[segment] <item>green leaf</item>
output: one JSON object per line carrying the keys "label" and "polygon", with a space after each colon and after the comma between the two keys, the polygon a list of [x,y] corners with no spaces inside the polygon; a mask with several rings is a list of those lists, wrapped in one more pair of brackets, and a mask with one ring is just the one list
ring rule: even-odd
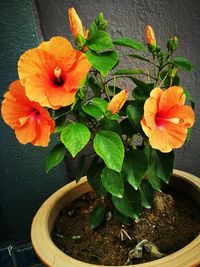
{"label": "green leaf", "polygon": [[119,198],[114,196],[112,196],[112,201],[115,207],[118,211],[126,216],[130,217],[134,219],[138,219],[141,208],[141,196],[139,190],[135,190],[133,187],[128,184],[125,184],[125,190],[123,198]]}
{"label": "green leaf", "polygon": [[80,152],[83,149],[90,139],[90,132],[88,128],[83,124],[79,123],[72,123],[68,125],[62,130],[60,138],[61,138],[61,141],[69,151],[71,153],[72,157],[75,157],[79,151]]}
{"label": "green leaf", "polygon": [[88,41],[87,39],[86,45],[92,50],[99,52],[103,52],[112,50],[114,47],[111,37],[107,32],[100,30],[98,31],[97,31],[95,35],[93,35]]}
{"label": "green leaf", "polygon": [[102,204],[98,204],[93,210],[90,214],[89,217],[89,229],[92,230],[96,228],[104,221],[106,209]]}
{"label": "green leaf", "polygon": [[127,77],[132,80],[135,84],[137,87],[133,90],[132,94],[134,98],[134,99],[139,100],[145,101],[150,95],[151,89],[152,91],[151,84],[147,84],[142,81],[137,79],[133,77],[129,77],[131,76]]}
{"label": "green leaf", "polygon": [[56,118],[55,124],[56,122],[56,126],[54,132],[55,133],[60,133],[64,127],[66,122],[66,117],[64,116],[59,117],[57,120]]}
{"label": "green leaf", "polygon": [[94,98],[87,102],[83,105],[82,106],[83,111],[93,117],[98,118],[102,117],[105,112],[106,112],[108,104],[108,102],[103,99],[99,98]]}
{"label": "green leaf", "polygon": [[140,55],[136,54],[128,54],[129,57],[131,57],[142,60],[142,61],[151,62],[151,61]]}
{"label": "green leaf", "polygon": [[119,122],[116,120],[112,120],[105,118],[101,120],[100,123],[101,130],[106,130],[115,132],[121,136],[121,132],[122,134]]}
{"label": "green leaf", "polygon": [[101,175],[102,171],[105,166],[104,163],[100,162],[99,161],[99,157],[97,156],[95,157],[94,157],[90,164],[87,174],[87,179],[90,185],[96,193],[100,196],[105,196],[107,192],[102,183],[101,179]]}
{"label": "green leaf", "polygon": [[138,50],[146,50],[146,47],[144,45],[133,39],[124,37],[120,37],[122,38],[118,38],[118,39],[112,42],[116,45],[118,45],[128,47]]}
{"label": "green leaf", "polygon": [[96,69],[101,72],[102,75],[106,76],[109,72],[115,66],[118,61],[119,57],[119,54],[115,51],[107,52],[99,54],[91,50],[86,53],[86,56],[91,65]]}
{"label": "green leaf", "polygon": [[128,118],[125,119],[120,122],[120,124],[122,132],[122,134],[124,134],[130,137],[134,134],[138,133],[137,132],[134,128],[130,122]]}
{"label": "green leaf", "polygon": [[66,149],[64,145],[60,143],[61,144],[57,144],[52,150],[48,156],[46,160],[46,171],[47,173],[61,162],[64,158],[66,151]]}
{"label": "green leaf", "polygon": [[144,71],[139,69],[119,69],[121,70],[117,70],[113,75],[131,75],[140,74],[144,73]]}
{"label": "green leaf", "polygon": [[100,86],[96,83],[95,83],[94,79],[90,77],[89,82],[88,84],[90,88],[91,88],[93,93],[95,97],[101,97],[101,90]]}
{"label": "green leaf", "polygon": [[193,67],[194,67],[193,63],[185,58],[183,57],[176,57],[176,58],[170,61],[170,63],[172,63],[178,67],[179,68],[185,71],[191,72]]}
{"label": "green leaf", "polygon": [[116,219],[117,220],[122,224],[129,224],[130,220],[131,219],[120,212],[115,208],[114,209],[113,214]]}
{"label": "green leaf", "polygon": [[[171,175],[173,171],[174,156],[174,152],[173,151],[169,153],[163,153],[150,147],[149,146],[146,150],[147,155],[149,164],[148,171],[149,182],[151,183],[153,187],[157,190],[159,189],[160,191],[160,188],[158,188],[160,184],[160,182],[156,180],[158,178],[165,182],[166,183],[168,183]],[[157,188],[154,187],[155,185]]]}
{"label": "green leaf", "polygon": [[83,175],[84,171],[85,159],[87,158],[83,155],[79,158],[78,162],[75,172],[75,177],[76,183],[78,183]]}
{"label": "green leaf", "polygon": [[118,172],[121,172],[124,156],[124,146],[121,139],[120,139],[119,135],[114,132],[110,131],[99,131],[101,132],[97,133],[94,139],[94,149],[99,156],[103,159],[107,167]]}
{"label": "green leaf", "polygon": [[142,207],[149,209],[152,207],[153,201],[153,190],[151,185],[148,180],[144,179],[143,179],[141,183],[139,188],[141,195],[142,203]]}
{"label": "green leaf", "polygon": [[148,162],[146,154],[141,150],[138,150],[134,149],[136,150],[131,150],[126,153],[123,165],[123,167],[122,171],[123,175],[129,183],[129,184],[133,186],[135,190],[137,190],[148,168]]}
{"label": "green leaf", "polygon": [[194,111],[195,107],[195,101],[194,101],[192,96],[189,91],[190,90],[188,90],[184,88],[184,93],[186,96],[186,97],[190,102],[193,109]]}
{"label": "green leaf", "polygon": [[132,125],[136,131],[140,131],[141,129],[141,125],[140,123],[142,119],[144,111],[144,101],[134,100],[127,106],[126,111],[129,119]]}
{"label": "green leaf", "polygon": [[124,185],[123,180],[121,174],[121,173],[114,171],[106,167],[105,167],[102,172],[102,176],[101,177],[102,183],[106,190],[114,196],[121,198],[123,197],[124,191]]}

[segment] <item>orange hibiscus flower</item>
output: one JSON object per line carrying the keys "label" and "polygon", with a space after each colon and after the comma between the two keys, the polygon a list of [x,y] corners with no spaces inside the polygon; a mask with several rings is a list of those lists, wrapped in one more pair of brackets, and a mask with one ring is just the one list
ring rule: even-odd
{"label": "orange hibiscus flower", "polygon": [[69,105],[73,103],[77,88],[80,86],[81,81],[87,74],[91,66],[82,52],[74,50],[70,42],[66,39],[62,37],[53,37],[49,41],[41,43],[37,48],[30,49],[21,56],[18,63],[18,71],[21,82],[25,87],[27,97],[31,100],[39,103],[44,106],[56,109],[60,107]]}
{"label": "orange hibiscus flower", "polygon": [[194,112],[190,106],[184,105],[186,98],[182,88],[178,86],[173,86],[164,91],[159,88],[153,89],[149,97],[146,101],[144,107],[144,115],[141,124],[144,132],[149,138],[150,145],[154,148],[159,150],[162,152],[170,152],[173,148],[177,148],[181,147],[184,143],[187,136],[188,128],[192,127],[194,123]]}
{"label": "orange hibiscus flower", "polygon": [[115,95],[109,103],[108,106],[107,110],[112,112],[112,114],[114,114],[118,112],[122,107],[126,101],[128,97],[128,90],[122,90],[121,92]]}
{"label": "orange hibiscus flower", "polygon": [[23,144],[32,143],[33,145],[47,147],[50,139],[50,134],[54,131],[55,125],[54,121],[50,116],[46,109],[39,104],[31,101],[26,97],[25,92],[25,88],[21,85],[19,79],[10,84],[8,93],[7,91],[4,96],[5,98],[2,103],[2,109],[1,107],[2,116],[4,120],[11,128],[15,130],[16,136],[19,142]]}

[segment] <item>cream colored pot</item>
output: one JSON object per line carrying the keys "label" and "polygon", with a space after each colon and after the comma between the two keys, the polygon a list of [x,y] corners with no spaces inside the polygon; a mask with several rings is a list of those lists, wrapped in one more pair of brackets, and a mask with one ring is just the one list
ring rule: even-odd
{"label": "cream colored pot", "polygon": [[[57,217],[60,210],[66,206],[68,206],[74,200],[90,190],[91,190],[90,186],[88,185],[86,177],[83,177],[79,183],[73,182],[61,188],[46,200],[37,213],[33,220],[31,232],[32,244],[38,256],[46,266],[55,267],[100,267],[100,265],[89,264],[75,259],[65,254],[55,246],[51,239],[50,235],[54,222]],[[161,259],[142,264],[130,265],[128,266],[135,267],[195,267],[200,266],[200,235],[186,246],[180,250],[172,254]],[[200,204],[200,179],[188,173],[176,170],[174,170],[173,178],[171,180],[171,184],[173,187],[177,187],[188,194]]]}

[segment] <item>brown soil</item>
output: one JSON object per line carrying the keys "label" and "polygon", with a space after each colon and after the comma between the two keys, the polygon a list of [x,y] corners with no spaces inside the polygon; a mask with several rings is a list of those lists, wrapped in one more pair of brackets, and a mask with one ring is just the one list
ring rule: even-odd
{"label": "brown soil", "polygon": [[[178,250],[186,245],[196,237],[200,231],[200,208],[193,200],[183,193],[171,191],[165,194],[163,193],[155,193],[154,206],[151,210],[142,210],[140,222],[132,222],[128,225],[122,225],[113,218],[105,223],[95,230],[89,230],[88,225],[88,216],[96,201],[95,195],[92,193],[84,195],[81,199],[77,200],[68,208],[62,210],[54,226],[52,234],[52,238],[57,247],[67,254],[75,258],[85,262],[102,265],[125,265],[127,262],[129,251],[133,250],[140,241],[146,239],[156,245],[159,251],[165,255],[168,255]],[[132,259],[129,264],[136,264],[150,261],[156,258],[144,251],[142,259]]]}

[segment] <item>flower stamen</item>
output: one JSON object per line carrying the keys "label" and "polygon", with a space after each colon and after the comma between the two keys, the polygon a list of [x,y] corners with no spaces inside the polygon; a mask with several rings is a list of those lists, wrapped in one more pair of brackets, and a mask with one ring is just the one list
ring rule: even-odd
{"label": "flower stamen", "polygon": [[59,86],[61,86],[64,82],[62,75],[62,71],[60,67],[59,69],[58,65],[54,70],[54,77],[55,75],[54,79],[54,83]]}

